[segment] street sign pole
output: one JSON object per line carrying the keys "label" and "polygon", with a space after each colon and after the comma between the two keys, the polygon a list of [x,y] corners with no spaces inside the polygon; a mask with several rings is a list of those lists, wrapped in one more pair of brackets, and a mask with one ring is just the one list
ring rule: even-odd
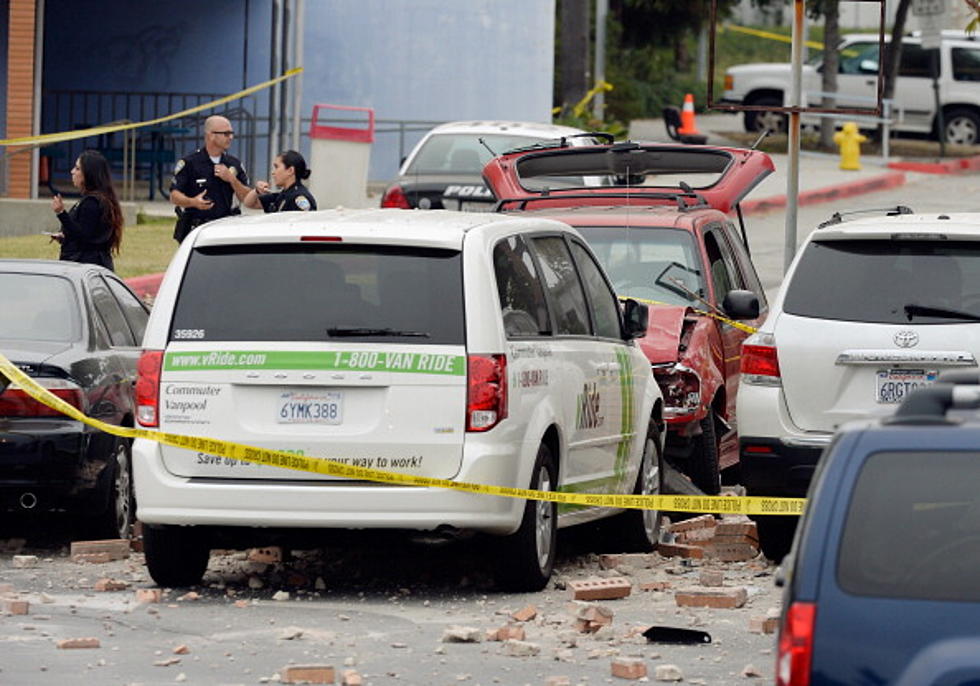
{"label": "street sign pole", "polygon": [[791,72],[792,77],[789,106],[793,108],[788,117],[788,168],[786,194],[787,200],[785,223],[784,273],[787,271],[795,255],[797,243],[797,220],[801,137],[800,114],[799,109],[802,103],[802,54],[804,30],[805,5],[804,0],[794,0],[794,10],[791,42],[792,62]]}

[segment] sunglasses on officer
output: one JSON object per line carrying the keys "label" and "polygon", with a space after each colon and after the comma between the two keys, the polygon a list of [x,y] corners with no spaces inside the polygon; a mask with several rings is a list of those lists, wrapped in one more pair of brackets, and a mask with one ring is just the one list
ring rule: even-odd
{"label": "sunglasses on officer", "polygon": [[214,135],[218,135],[231,136],[235,135],[235,132],[232,130],[227,130],[225,131],[215,131],[209,132]]}

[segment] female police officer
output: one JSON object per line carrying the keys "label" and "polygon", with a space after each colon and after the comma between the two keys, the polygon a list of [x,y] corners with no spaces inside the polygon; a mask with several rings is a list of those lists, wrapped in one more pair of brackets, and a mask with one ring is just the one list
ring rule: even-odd
{"label": "female police officer", "polygon": [[281,190],[271,193],[269,182],[258,181],[255,188],[248,192],[243,202],[246,206],[255,209],[262,208],[266,213],[286,211],[311,211],[317,209],[316,201],[310,192],[301,182],[311,174],[301,154],[293,150],[287,150],[276,157],[272,170],[272,182]]}

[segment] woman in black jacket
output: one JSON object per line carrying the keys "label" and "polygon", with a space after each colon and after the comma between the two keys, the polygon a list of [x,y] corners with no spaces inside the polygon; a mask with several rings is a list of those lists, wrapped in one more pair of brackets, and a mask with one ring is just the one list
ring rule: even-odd
{"label": "woman in black jacket", "polygon": [[112,254],[118,254],[122,236],[123,226],[122,212],[113,187],[108,163],[98,151],[86,150],[80,155],[71,171],[72,184],[82,192],[81,199],[67,212],[60,195],[55,195],[50,204],[62,226],[61,232],[50,237],[61,244],[60,259],[100,265],[110,270],[114,268]]}

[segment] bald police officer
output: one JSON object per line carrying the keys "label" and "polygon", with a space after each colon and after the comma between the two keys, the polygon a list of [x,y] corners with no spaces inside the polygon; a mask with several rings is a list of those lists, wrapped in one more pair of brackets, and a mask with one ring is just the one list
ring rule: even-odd
{"label": "bald police officer", "polygon": [[241,203],[250,190],[247,173],[239,159],[227,153],[233,140],[234,132],[229,119],[215,115],[207,118],[204,125],[204,146],[176,163],[169,199],[175,205],[178,218],[174,233],[174,239],[180,242],[196,227],[209,221],[241,212],[234,204],[235,197]]}

